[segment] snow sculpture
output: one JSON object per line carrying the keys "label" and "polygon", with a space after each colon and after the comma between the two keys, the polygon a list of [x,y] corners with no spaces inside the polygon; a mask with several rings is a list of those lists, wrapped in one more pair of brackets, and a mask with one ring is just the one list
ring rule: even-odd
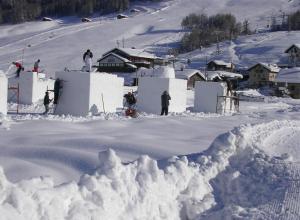
{"label": "snow sculpture", "polygon": [[168,91],[171,97],[169,109],[169,112],[184,112],[186,109],[186,103],[187,95],[186,84],[187,84],[186,80],[171,78],[145,77],[139,78],[138,95],[138,100],[137,104],[139,110],[147,113],[160,114],[161,110],[161,96],[164,91]]}
{"label": "snow sculpture", "polygon": [[234,100],[231,99],[227,97],[227,87],[226,83],[214,82],[209,82],[197,81],[195,87],[194,112],[216,113],[222,113],[230,111],[234,111]]}
{"label": "snow sculpture", "polygon": [[94,115],[101,112],[116,112],[117,108],[121,108],[123,105],[123,91],[124,79],[115,75],[103,73],[91,72],[91,73],[79,71],[63,71],[56,73],[56,78],[62,79],[62,87],[60,93],[58,102],[55,113],[58,114],[68,114],[76,116],[86,116],[90,114]]}
{"label": "snow sculpture", "polygon": [[[46,78],[45,74],[41,73],[31,72],[21,72],[20,77],[17,77],[9,78],[9,86],[17,87],[18,83],[19,85],[19,103],[22,104],[32,104],[44,98],[45,93],[48,89],[53,91],[54,81],[53,79]],[[10,90],[8,97],[13,99],[9,101],[16,101],[16,95],[12,94]]]}
{"label": "snow sculpture", "polygon": [[6,115],[7,113],[7,93],[8,81],[6,76],[1,70],[0,72],[0,114]]}

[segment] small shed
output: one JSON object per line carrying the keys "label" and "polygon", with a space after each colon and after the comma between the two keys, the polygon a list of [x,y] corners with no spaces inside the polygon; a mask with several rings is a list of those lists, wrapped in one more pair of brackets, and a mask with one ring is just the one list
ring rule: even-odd
{"label": "small shed", "polygon": [[59,78],[63,82],[61,95],[56,109],[56,114],[61,114],[79,116],[95,115],[101,112],[107,113],[108,112],[116,112],[118,108],[122,108],[123,104],[123,89],[124,79],[115,75],[104,73],[91,72],[73,71],[63,71],[56,73],[56,78]]}
{"label": "small shed", "polygon": [[0,72],[0,116],[1,114],[6,115],[7,113],[7,99],[8,85],[8,81],[6,76],[1,70]]}
{"label": "small shed", "polygon": [[178,70],[175,72],[176,78],[181,79],[187,80],[187,88],[189,89],[193,89],[195,86],[196,81],[205,81],[205,76],[201,71],[194,69],[184,69],[182,70]]}
{"label": "small shed", "polygon": [[222,70],[227,71],[231,71],[231,72],[235,69],[235,65],[234,64],[230,62],[226,62],[222,60],[214,60],[210,61],[207,65],[207,70],[211,71]]}

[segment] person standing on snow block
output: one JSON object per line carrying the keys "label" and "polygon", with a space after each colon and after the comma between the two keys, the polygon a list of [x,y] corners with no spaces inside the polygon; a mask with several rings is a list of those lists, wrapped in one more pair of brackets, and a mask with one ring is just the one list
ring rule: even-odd
{"label": "person standing on snow block", "polygon": [[34,64],[33,72],[37,72],[38,74],[39,71],[39,67],[40,59],[38,59]]}
{"label": "person standing on snow block", "polygon": [[89,49],[84,53],[83,58],[83,60],[85,64],[86,71],[91,72],[92,68],[92,62],[93,54]]}
{"label": "person standing on snow block", "polygon": [[49,93],[47,92],[45,92],[44,100],[43,103],[45,107],[45,112],[42,114],[48,114],[49,110],[49,105],[52,100],[50,100],[49,95]]}
{"label": "person standing on snow block", "polygon": [[17,77],[20,77],[20,72],[23,71],[24,71],[24,69],[21,63],[17,62],[12,62],[12,65],[13,63],[16,67],[17,68],[16,73]]}
{"label": "person standing on snow block", "polygon": [[168,115],[169,100],[171,100],[171,98],[168,92],[166,91],[165,90],[161,96],[161,105],[162,109],[161,111],[161,115]]}
{"label": "person standing on snow block", "polygon": [[54,86],[54,102],[53,102],[55,105],[58,104],[59,95],[60,93],[60,89],[62,88],[61,84],[61,81],[58,77],[55,81]]}

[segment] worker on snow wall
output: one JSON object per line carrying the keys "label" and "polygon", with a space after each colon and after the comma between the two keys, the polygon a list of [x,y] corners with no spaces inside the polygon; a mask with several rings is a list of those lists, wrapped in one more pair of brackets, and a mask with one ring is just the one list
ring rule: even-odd
{"label": "worker on snow wall", "polygon": [[17,77],[21,76],[20,75],[20,72],[25,70],[24,69],[24,68],[21,63],[17,62],[13,62],[11,63],[15,65],[17,69],[16,72],[15,71]]}
{"label": "worker on snow wall", "polygon": [[33,72],[37,72],[38,74],[39,71],[39,67],[40,59],[38,59],[34,64]]}
{"label": "worker on snow wall", "polygon": [[162,109],[161,111],[161,115],[168,115],[168,112],[169,102],[171,99],[171,98],[168,92],[166,91],[165,90],[161,96],[161,105]]}
{"label": "worker on snow wall", "polygon": [[91,72],[92,68],[92,62],[93,54],[89,49],[84,53],[83,58],[83,60],[85,64],[86,71]]}
{"label": "worker on snow wall", "polygon": [[44,100],[43,103],[45,107],[45,112],[42,114],[48,114],[49,110],[49,105],[52,100],[49,98],[49,93],[47,92],[45,92]]}

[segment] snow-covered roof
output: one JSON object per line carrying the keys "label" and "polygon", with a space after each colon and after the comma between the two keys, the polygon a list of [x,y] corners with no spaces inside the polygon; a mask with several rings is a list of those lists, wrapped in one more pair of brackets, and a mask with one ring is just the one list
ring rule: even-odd
{"label": "snow-covered roof", "polygon": [[108,53],[101,58],[96,61],[99,62],[107,57],[111,55],[116,57],[126,63],[131,63],[131,61],[123,57],[118,55],[119,54],[112,53]]}
{"label": "snow-covered roof", "polygon": [[280,70],[280,71],[277,76],[275,80],[277,82],[294,83],[300,83],[300,67],[294,67],[296,68],[284,69]]}
{"label": "snow-covered roof", "polygon": [[232,63],[229,63],[222,60],[211,60],[213,61],[209,61],[215,63],[217,65],[222,66],[226,66],[227,68],[231,68],[232,67]]}
{"label": "snow-covered roof", "polygon": [[259,63],[258,63],[249,68],[248,71],[249,71],[258,65],[260,65],[272,72],[277,73],[281,70],[280,69],[276,64],[270,64],[261,62]]}
{"label": "snow-covered roof", "polygon": [[198,74],[204,79],[205,79],[205,75],[200,71],[195,69],[184,69],[181,71],[182,70],[178,70],[175,72],[176,78],[183,79],[188,79],[194,75],[194,74]]}
{"label": "snow-covered roof", "polygon": [[137,57],[147,58],[154,59],[162,59],[158,57],[153,54],[149,53],[142,49],[128,48],[115,48],[105,53],[104,56],[108,54],[117,49],[118,50],[119,50],[125,53],[130,56]]}
{"label": "snow-covered roof", "polygon": [[300,49],[300,44],[295,44],[291,45],[287,50],[286,48],[285,53],[288,53],[291,48],[295,47],[299,49]]}
{"label": "snow-covered roof", "polygon": [[242,79],[244,75],[235,73],[224,71],[207,71],[207,76],[208,80],[212,80],[217,77],[221,79],[221,78],[226,77],[224,78],[229,78]]}

